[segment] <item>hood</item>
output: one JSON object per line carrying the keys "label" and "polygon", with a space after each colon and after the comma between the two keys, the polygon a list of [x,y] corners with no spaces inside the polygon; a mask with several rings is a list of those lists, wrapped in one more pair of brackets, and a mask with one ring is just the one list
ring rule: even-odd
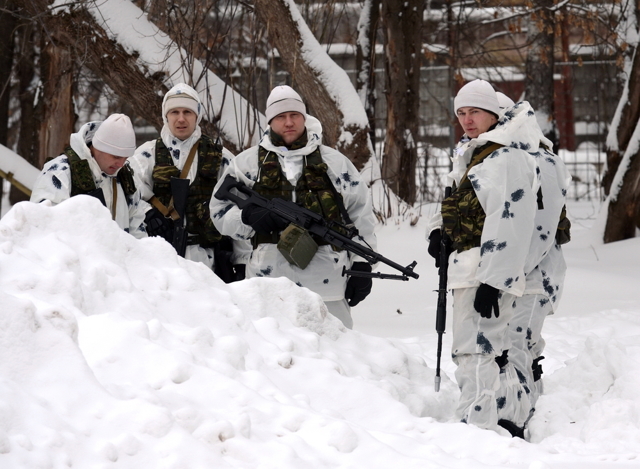
{"label": "hood", "polygon": [[516,148],[531,152],[536,152],[542,143],[550,148],[554,147],[551,141],[544,136],[537,122],[535,114],[530,104],[526,100],[516,104],[504,112],[493,129],[478,136],[475,140],[477,147],[490,141],[501,144],[505,146]]}

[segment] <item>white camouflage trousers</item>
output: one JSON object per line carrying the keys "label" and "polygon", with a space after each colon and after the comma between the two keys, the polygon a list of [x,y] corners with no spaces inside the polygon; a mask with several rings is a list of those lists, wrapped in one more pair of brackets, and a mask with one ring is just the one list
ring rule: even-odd
{"label": "white camouflage trousers", "polygon": [[481,317],[473,305],[477,288],[453,289],[453,333],[452,358],[457,367],[455,374],[461,393],[460,400],[455,414],[457,419],[482,428],[495,430],[499,419],[509,420],[519,426],[523,426],[529,413],[530,405],[525,391],[512,364],[508,363],[502,370],[494,359],[510,348],[509,324],[513,316],[513,303],[516,297],[504,292],[499,300],[500,314],[498,318],[492,315],[489,319]]}
{"label": "white camouflage trousers", "polygon": [[509,351],[509,360],[515,367],[528,394],[532,411],[538,399],[542,393],[542,380],[535,381],[532,367],[534,360],[540,357],[545,347],[545,342],[541,335],[545,318],[553,312],[551,303],[545,295],[525,295],[515,300],[513,311],[513,318],[510,323],[509,331],[511,342],[511,347]]}

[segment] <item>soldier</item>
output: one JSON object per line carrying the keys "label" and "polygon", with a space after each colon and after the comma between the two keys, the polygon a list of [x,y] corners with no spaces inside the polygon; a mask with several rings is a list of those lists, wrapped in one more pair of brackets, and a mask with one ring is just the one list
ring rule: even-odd
{"label": "soldier", "polygon": [[[509,325],[514,313],[513,305],[526,291],[528,274],[536,267],[544,250],[538,229],[555,233],[559,218],[549,217],[540,227],[536,218],[540,205],[540,169],[532,153],[541,150],[542,135],[530,105],[525,101],[506,111],[500,119],[501,109],[494,88],[487,81],[475,80],[461,88],[454,102],[458,119],[469,141],[457,149],[450,178],[455,187],[451,195],[442,202],[442,225],[451,242],[452,252],[449,257],[448,286],[453,292],[453,360],[457,364],[456,377],[461,393],[456,415],[462,421],[484,428],[498,430],[499,425],[515,436],[524,436],[523,430],[531,408],[530,398],[507,355],[511,344]],[[430,236],[429,254],[438,255],[440,234],[435,229]]]}
{"label": "soldier", "polygon": [[172,177],[190,180],[185,219],[188,236],[185,258],[204,263],[227,283],[242,277],[240,265],[234,270],[233,250],[230,239],[222,236],[214,226],[209,216],[209,201],[219,176],[229,159],[223,155],[223,147],[202,132],[199,124],[203,116],[203,109],[198,93],[191,87],[182,83],[176,85],[165,94],[162,105],[163,125],[160,138],[146,142],[137,149],[129,164],[134,170],[137,184],[141,191],[143,200],[148,202],[146,217],[147,230],[150,236],[161,236],[171,243],[175,223],[184,223],[183,219],[177,220],[171,209],[173,198],[170,182]]}
{"label": "soldier", "polygon": [[147,237],[144,224],[144,210],[140,203],[140,193],[136,188],[131,170],[124,164],[133,153],[136,145],[135,134],[129,117],[123,114],[112,114],[104,121],[95,121],[84,124],[77,133],[72,134],[70,138],[70,146],[66,148],[63,154],[47,162],[36,181],[30,198],[32,202],[48,201],[55,205],[73,196],[84,194],[95,196],[110,210],[113,220],[123,229],[137,238]]}
{"label": "soldier", "polygon": [[[298,93],[288,86],[276,86],[267,100],[266,115],[269,125],[259,145],[242,152],[232,160],[224,175],[229,175],[267,198],[280,198],[293,201],[323,216],[326,220],[353,223],[366,243],[375,251],[374,216],[366,185],[361,182],[359,172],[347,158],[337,151],[322,144],[322,128],[319,121],[306,113],[306,107]],[[319,294],[332,314],[340,319],[346,327],[351,328],[353,323],[350,310],[370,293],[372,282],[370,278],[352,277],[347,280],[342,274],[343,267],[371,273],[371,265],[359,258],[337,249],[320,239],[315,239],[318,249],[304,269],[288,262],[278,249],[281,232],[289,225],[282,218],[256,205],[249,205],[241,210],[232,202],[214,198],[211,202],[211,217],[220,232],[239,240],[250,240],[253,248],[246,267],[248,277],[285,277]]]}

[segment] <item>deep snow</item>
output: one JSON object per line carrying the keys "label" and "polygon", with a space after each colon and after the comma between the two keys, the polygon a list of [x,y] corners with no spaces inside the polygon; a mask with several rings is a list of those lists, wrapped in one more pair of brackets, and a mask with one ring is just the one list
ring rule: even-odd
{"label": "deep snow", "polygon": [[640,309],[637,280],[640,269],[640,239],[605,245],[594,243],[590,228],[598,208],[586,203],[569,203],[575,237],[565,250],[570,269],[559,313],[547,319],[544,334],[548,344],[543,362],[546,392],[531,423],[531,443],[451,421],[458,393],[448,352],[450,335],[445,333],[442,391],[434,392],[436,271],[426,253],[423,216],[415,227],[403,220],[378,227],[379,252],[403,265],[417,259],[420,279],[407,281],[374,280],[374,293],[354,310],[355,331],[349,331],[327,313],[318,296],[283,279],[256,279],[225,285],[203,266],[178,258],[167,243],[157,238],[137,240],[117,228],[97,200],[80,195],[54,208],[25,202],[15,205],[0,222],[0,468],[225,468],[419,468],[577,468],[640,467],[639,359]]}

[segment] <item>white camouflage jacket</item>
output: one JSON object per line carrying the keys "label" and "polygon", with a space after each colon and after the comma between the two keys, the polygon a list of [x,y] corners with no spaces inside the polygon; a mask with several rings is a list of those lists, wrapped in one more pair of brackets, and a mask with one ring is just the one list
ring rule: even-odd
{"label": "white camouflage jacket", "polygon": [[[367,186],[361,181],[359,172],[347,158],[336,150],[322,145],[322,128],[320,122],[314,117],[306,115],[306,124],[308,139],[307,145],[300,149],[290,151],[283,147],[275,147],[269,137],[269,128],[264,134],[259,145],[269,151],[277,154],[283,173],[294,186],[302,173],[305,156],[310,154],[319,146],[322,158],[328,167],[327,174],[337,190],[342,196],[345,207],[360,235],[374,251],[377,246],[374,232],[375,220]],[[310,264],[303,270],[290,264],[279,252],[275,244],[261,244],[248,255],[246,271],[248,277],[285,277],[319,294],[326,301],[337,301],[343,299],[347,278],[342,276],[343,265],[349,268],[352,262],[359,259],[350,258],[346,251],[336,252],[328,245],[320,246]],[[214,196],[210,203],[211,216],[215,226],[223,234],[239,240],[250,240],[254,234],[252,227],[241,222],[241,211],[233,202],[217,200]],[[254,146],[237,155],[230,163],[214,191],[215,193],[226,175],[230,175],[248,187],[252,187],[258,177],[258,146]]]}
{"label": "white camouflage jacket", "polygon": [[[41,173],[34,184],[30,200],[37,203],[47,200],[56,205],[71,197],[71,172],[68,162],[68,157],[63,154],[45,164]],[[96,121],[84,124],[77,133],[72,134],[70,138],[70,146],[80,158],[88,161],[97,188],[102,189],[107,207],[111,212],[113,203],[112,182],[117,173],[113,175],[108,175],[101,171],[99,166],[91,154],[88,145],[92,140],[95,133],[102,121]],[[139,189],[128,201],[122,188],[118,182],[117,186],[116,209],[116,216],[115,220],[121,228],[138,238],[148,237],[144,225],[144,208],[140,205],[141,198]]]}
{"label": "white camouflage jacket", "polygon": [[526,274],[538,264],[532,264],[537,245],[533,241],[536,217],[538,209],[537,195],[540,184],[540,170],[535,158],[531,153],[539,150],[542,136],[533,111],[528,103],[524,102],[515,106],[502,116],[494,128],[460,147],[455,155],[451,178],[459,184],[473,153],[474,149],[488,142],[503,144],[502,148],[498,149],[469,171],[469,176],[479,201],[486,215],[480,246],[460,253],[452,252],[449,261],[449,289],[475,287],[482,282],[520,297],[525,291],[527,283]]}

